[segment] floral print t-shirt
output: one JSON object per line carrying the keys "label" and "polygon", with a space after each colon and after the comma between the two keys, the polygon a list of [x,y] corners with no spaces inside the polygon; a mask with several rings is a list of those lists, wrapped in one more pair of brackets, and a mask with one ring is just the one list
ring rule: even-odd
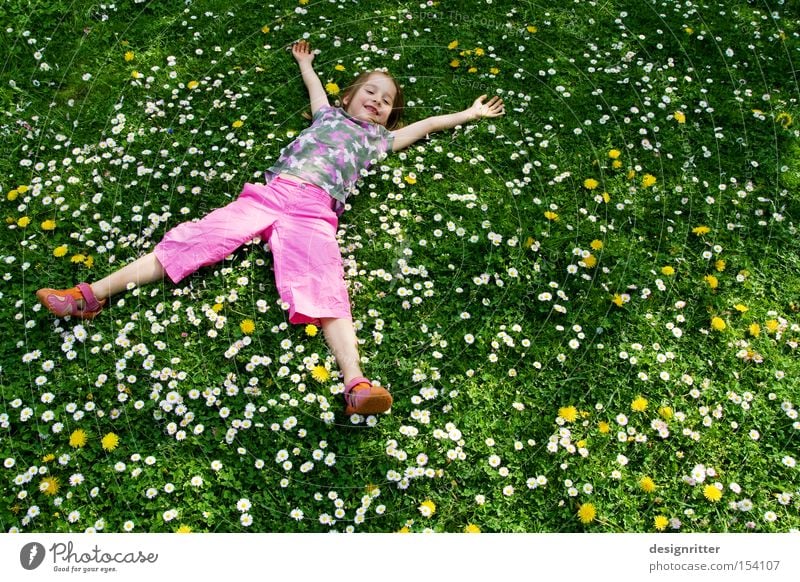
{"label": "floral print t-shirt", "polygon": [[293,142],[283,149],[278,160],[267,170],[267,180],[280,173],[288,173],[320,187],[326,191],[337,201],[335,209],[340,215],[343,210],[346,197],[355,190],[355,185],[369,166],[386,157],[392,148],[394,137],[384,126],[356,119],[338,107],[322,106],[314,113],[311,126],[301,132]]}

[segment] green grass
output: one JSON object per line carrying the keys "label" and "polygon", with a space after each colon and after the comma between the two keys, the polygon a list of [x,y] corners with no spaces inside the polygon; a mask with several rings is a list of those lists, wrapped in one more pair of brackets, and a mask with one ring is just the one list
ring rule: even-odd
{"label": "green grass", "polygon": [[[800,478],[797,470],[800,318],[798,86],[792,75],[800,58],[796,6],[771,2],[707,2],[475,3],[455,13],[450,4],[317,2],[158,2],[123,0],[105,6],[79,0],[46,3],[6,2],[0,8],[0,188],[2,192],[2,318],[6,326],[0,353],[0,527],[4,531],[195,531],[462,531],[470,523],[487,532],[653,532],[658,515],[670,520],[666,532],[774,532],[800,529]],[[393,390],[392,414],[370,419],[344,417],[335,363],[321,337],[287,324],[273,282],[271,257],[256,243],[179,284],[158,284],[118,296],[94,322],[54,320],[35,302],[35,289],[97,279],[150,250],[170,227],[230,202],[304,128],[307,99],[296,65],[284,48],[305,33],[320,53],[314,63],[321,80],[344,86],[360,70],[387,66],[405,87],[408,121],[465,108],[481,93],[503,95],[507,116],[436,135],[375,167],[341,221],[341,239],[366,374]],[[310,376],[314,365],[326,366],[334,378],[321,384]],[[593,504],[596,518],[582,524],[577,511]],[[69,445],[77,429],[88,435],[85,447]],[[106,451],[100,440],[113,432],[119,445]],[[256,330],[245,338],[239,323],[252,319]],[[419,508],[429,499],[437,509],[427,518]],[[650,477],[657,488],[644,492],[642,478]]]}

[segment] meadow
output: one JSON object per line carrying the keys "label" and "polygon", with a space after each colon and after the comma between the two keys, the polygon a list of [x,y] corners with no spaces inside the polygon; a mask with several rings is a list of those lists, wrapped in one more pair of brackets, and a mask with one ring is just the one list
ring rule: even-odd
{"label": "meadow", "polygon": [[[0,531],[11,532],[796,532],[800,527],[800,357],[800,116],[797,65],[800,61],[800,9],[792,0],[386,1],[65,0],[5,0],[0,6],[0,320],[6,322],[0,346]],[[395,403],[388,415],[344,417],[339,372],[318,328],[290,325],[274,286],[271,256],[260,239],[180,283],[153,284],[115,297],[96,320],[55,319],[35,301],[35,290],[96,280],[151,250],[168,229],[232,201],[306,125],[307,94],[287,46],[304,37],[320,52],[313,64],[332,101],[362,71],[385,67],[404,85],[406,122],[465,109],[481,94],[502,96],[507,115],[441,132],[371,167],[340,222],[339,236],[366,375],[391,389]]]}

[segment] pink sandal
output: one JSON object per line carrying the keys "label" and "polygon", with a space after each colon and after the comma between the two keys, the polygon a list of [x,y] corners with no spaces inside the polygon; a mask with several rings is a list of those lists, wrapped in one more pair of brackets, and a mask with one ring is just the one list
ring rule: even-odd
{"label": "pink sandal", "polygon": [[390,393],[383,387],[373,385],[371,381],[363,377],[357,377],[346,384],[344,395],[346,404],[345,413],[347,415],[357,414],[366,415],[382,413],[388,411],[392,404],[393,399]]}
{"label": "pink sandal", "polygon": [[[89,284],[85,283],[81,283],[70,289],[60,290],[45,288],[39,290],[35,293],[39,301],[54,315],[58,317],[74,316],[83,319],[92,319],[102,310],[106,303],[106,299],[98,301]],[[78,301],[83,301],[83,307],[78,307]]]}

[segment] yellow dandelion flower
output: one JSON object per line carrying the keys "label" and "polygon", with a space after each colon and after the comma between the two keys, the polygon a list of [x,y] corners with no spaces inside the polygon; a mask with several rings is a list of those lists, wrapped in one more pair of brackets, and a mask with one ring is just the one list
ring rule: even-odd
{"label": "yellow dandelion flower", "polygon": [[778,329],[780,325],[778,321],[774,319],[773,319],[766,321],[765,326],[766,328],[768,333],[775,333]]}
{"label": "yellow dandelion flower", "polygon": [[604,244],[602,240],[595,239],[590,243],[590,247],[594,250],[600,250],[604,248]]}
{"label": "yellow dandelion flower", "polygon": [[431,500],[429,499],[422,502],[418,508],[421,514],[425,517],[431,517],[436,511],[436,504]]}
{"label": "yellow dandelion flower", "polygon": [[265,25],[261,28],[261,32],[265,34],[269,33],[270,31],[270,27],[266,25]]}
{"label": "yellow dandelion flower", "polygon": [[103,449],[110,452],[117,448],[119,441],[119,436],[112,432],[108,432],[101,440],[101,444]]}
{"label": "yellow dandelion flower", "polygon": [[241,128],[244,124],[245,123],[241,120],[237,120],[232,123],[232,127],[235,128]]}
{"label": "yellow dandelion flower", "polygon": [[704,275],[704,280],[708,286],[712,289],[717,289],[719,284],[719,282],[716,276],[712,275],[706,275],[705,277]]}
{"label": "yellow dandelion flower", "polygon": [[7,200],[12,201],[16,200],[17,199],[19,194],[19,190],[18,189],[14,189],[10,191],[9,191],[7,195]]}
{"label": "yellow dandelion flower", "polygon": [[139,72],[135,70],[131,72],[131,77],[134,79],[138,79],[142,77],[142,74]]}
{"label": "yellow dandelion flower", "polygon": [[599,182],[593,178],[589,178],[584,180],[583,184],[585,188],[591,190],[595,189],[599,186]]}
{"label": "yellow dandelion flower", "polygon": [[328,94],[333,96],[338,95],[340,91],[340,87],[336,83],[332,82],[330,82],[325,85],[325,89]]}
{"label": "yellow dandelion flower", "polygon": [[40,226],[41,226],[42,230],[49,231],[53,231],[56,227],[56,223],[53,219],[50,219],[43,221]]}
{"label": "yellow dandelion flower", "polygon": [[727,326],[725,321],[721,317],[716,316],[711,319],[711,327],[716,331],[721,331],[725,330]]}
{"label": "yellow dandelion flower", "polygon": [[31,220],[29,217],[25,216],[19,218],[16,222],[19,227],[24,228],[28,226],[30,224]]}
{"label": "yellow dandelion flower", "polygon": [[611,300],[612,302],[613,303],[619,307],[622,307],[626,302],[624,298],[619,294],[614,294]]}
{"label": "yellow dandelion flower", "polygon": [[622,166],[622,162],[619,160],[614,160],[612,163],[612,168],[617,169],[621,168]]}
{"label": "yellow dandelion flower", "polygon": [[450,66],[453,68],[458,68],[460,65],[460,61],[457,59],[453,59],[452,61],[451,59]]}
{"label": "yellow dandelion flower", "polygon": [[650,187],[656,184],[657,180],[658,179],[654,176],[648,173],[643,176],[642,181],[642,186],[646,188]]}
{"label": "yellow dandelion flower", "polygon": [[669,420],[673,417],[674,413],[673,409],[668,406],[661,406],[658,411],[659,415],[665,420]]}
{"label": "yellow dandelion flower", "polygon": [[46,462],[45,463],[53,461],[55,459],[55,455],[51,453],[50,454],[44,455],[42,458],[42,462]]}
{"label": "yellow dandelion flower", "polygon": [[651,477],[646,476],[639,479],[639,485],[642,490],[647,493],[653,493],[657,489],[657,485]]}
{"label": "yellow dandelion flower", "polygon": [[692,233],[696,235],[701,236],[709,233],[711,229],[707,226],[703,225],[693,228]]}
{"label": "yellow dandelion flower", "polygon": [[713,485],[709,484],[704,487],[703,492],[705,498],[714,503],[718,502],[722,496],[722,491]]}
{"label": "yellow dandelion flower", "polygon": [[745,313],[745,312],[749,311],[749,309],[746,305],[739,303],[734,305],[734,309],[741,313]]}
{"label": "yellow dandelion flower", "polygon": [[56,495],[59,490],[60,486],[59,480],[55,477],[51,476],[47,476],[42,479],[39,486],[39,490],[46,495],[52,496]]}
{"label": "yellow dandelion flower", "polygon": [[605,434],[609,433],[610,429],[610,424],[604,421],[600,421],[598,424],[598,429],[601,434]]}
{"label": "yellow dandelion flower", "polygon": [[193,80],[187,83],[187,88],[190,90],[192,90],[198,87],[199,86],[199,82]]}
{"label": "yellow dandelion flower", "polygon": [[71,257],[71,262],[76,264],[78,263],[82,263],[86,260],[86,256],[82,254],[78,253],[80,254],[76,254]]}
{"label": "yellow dandelion flower", "polygon": [[676,111],[673,115],[674,119],[680,124],[684,124],[686,120],[686,117],[684,113],[680,111]]}
{"label": "yellow dandelion flower", "polygon": [[91,255],[84,258],[83,263],[87,268],[91,268],[94,263],[94,259]]}
{"label": "yellow dandelion flower", "polygon": [[245,335],[249,335],[253,333],[255,329],[255,322],[251,319],[244,319],[240,324],[240,329]]}
{"label": "yellow dandelion flower", "polygon": [[318,332],[318,330],[317,326],[312,324],[308,324],[305,328],[305,332],[307,336],[312,337],[316,336]]}
{"label": "yellow dandelion flower", "polygon": [[720,259],[715,262],[715,269],[719,272],[721,272],[725,270],[726,266],[726,261],[721,259]]}
{"label": "yellow dandelion flower", "polygon": [[632,169],[629,169],[626,175],[626,178],[629,180],[633,179],[636,175],[636,171]]}
{"label": "yellow dandelion flower", "polygon": [[53,256],[58,258],[62,257],[66,255],[68,251],[68,246],[66,245],[60,245],[53,250]]}
{"label": "yellow dandelion flower", "polygon": [[480,527],[474,524],[471,523],[466,526],[465,525],[464,532],[467,533],[481,533]]}
{"label": "yellow dandelion flower", "polygon": [[476,73],[478,69],[477,68],[473,66],[474,67],[470,67],[467,71],[469,73]]}
{"label": "yellow dandelion flower", "polygon": [[596,509],[593,503],[584,503],[578,508],[577,515],[582,524],[588,524],[592,522],[596,517]]}
{"label": "yellow dandelion flower", "polygon": [[417,181],[415,177],[411,175],[408,175],[404,177],[404,181],[411,185],[416,184]]}
{"label": "yellow dandelion flower", "polygon": [[684,30],[685,31],[687,35],[691,35],[694,33],[694,29],[690,27],[685,27]]}
{"label": "yellow dandelion flower", "polygon": [[675,269],[671,266],[667,265],[667,266],[662,267],[661,272],[663,275],[668,276],[673,276],[675,273]]}
{"label": "yellow dandelion flower", "polygon": [[610,195],[606,192],[603,192],[602,197],[605,204],[609,203],[611,199]]}
{"label": "yellow dandelion flower", "polygon": [[221,303],[215,303],[212,307],[211,309],[216,313],[219,313],[223,308],[225,306]]}
{"label": "yellow dandelion flower", "polygon": [[654,518],[654,528],[659,531],[663,531],[669,523],[669,521],[667,517],[663,515],[659,515]]}
{"label": "yellow dandelion flower", "polygon": [[557,213],[550,211],[545,211],[544,214],[545,218],[552,221],[556,221],[559,219],[559,215]]}
{"label": "yellow dandelion flower", "polygon": [[191,533],[193,529],[189,526],[185,524],[181,524],[180,527],[175,530],[175,533],[184,534]]}
{"label": "yellow dandelion flower", "polygon": [[341,64],[338,64],[333,68],[337,71],[345,71],[346,69],[346,67],[345,66]]}
{"label": "yellow dandelion flower", "polygon": [[591,254],[586,257],[583,260],[585,267],[590,269],[595,267],[597,263],[597,259],[593,254],[592,256]]}
{"label": "yellow dandelion flower", "polygon": [[477,56],[483,56],[485,53],[484,49],[483,49],[479,47],[474,49],[474,54]]}
{"label": "yellow dandelion flower", "polygon": [[608,157],[613,160],[615,160],[619,158],[621,154],[621,151],[617,149],[611,149],[608,153]]}
{"label": "yellow dandelion flower", "polygon": [[492,75],[496,75],[500,72],[499,68],[495,67],[493,67],[489,69],[489,71]]}
{"label": "yellow dandelion flower", "polygon": [[458,47],[459,44],[457,40],[455,40],[449,43],[447,48],[450,50],[452,50]]}
{"label": "yellow dandelion flower", "polygon": [[134,52],[130,51],[128,51],[124,53],[124,60],[127,62],[134,60],[135,56]]}
{"label": "yellow dandelion flower", "polygon": [[761,328],[759,324],[757,323],[753,323],[748,327],[748,331],[750,335],[754,337],[758,337],[759,336],[761,332]]}
{"label": "yellow dandelion flower", "polygon": [[719,283],[717,278],[713,275],[706,275],[705,277],[704,275],[704,280],[708,286],[712,289],[714,289],[718,288]]}
{"label": "yellow dandelion flower", "polygon": [[568,422],[574,422],[577,418],[578,412],[575,406],[568,406],[559,408],[558,412],[558,416]]}
{"label": "yellow dandelion flower", "polygon": [[631,409],[636,412],[642,412],[646,411],[648,404],[648,400],[641,396],[639,396],[631,402]]}
{"label": "yellow dandelion flower", "polygon": [[538,28],[536,26],[532,25],[528,25],[526,28],[527,31],[532,34],[538,32]]}
{"label": "yellow dandelion flower", "polygon": [[410,531],[409,527],[405,526],[396,532],[402,534],[406,534],[410,533]]}
{"label": "yellow dandelion flower", "polygon": [[82,429],[77,429],[71,433],[69,440],[69,445],[75,448],[80,448],[85,446],[88,440],[87,433]]}
{"label": "yellow dandelion flower", "polygon": [[779,123],[786,129],[792,125],[793,119],[791,115],[785,112],[781,112],[775,117],[775,121]]}
{"label": "yellow dandelion flower", "polygon": [[311,371],[312,378],[318,382],[323,383],[329,380],[331,376],[329,371],[325,367],[321,365],[316,365]]}
{"label": "yellow dandelion flower", "polygon": [[578,448],[585,448],[587,445],[587,440],[583,439],[581,440],[580,440],[575,443]]}

